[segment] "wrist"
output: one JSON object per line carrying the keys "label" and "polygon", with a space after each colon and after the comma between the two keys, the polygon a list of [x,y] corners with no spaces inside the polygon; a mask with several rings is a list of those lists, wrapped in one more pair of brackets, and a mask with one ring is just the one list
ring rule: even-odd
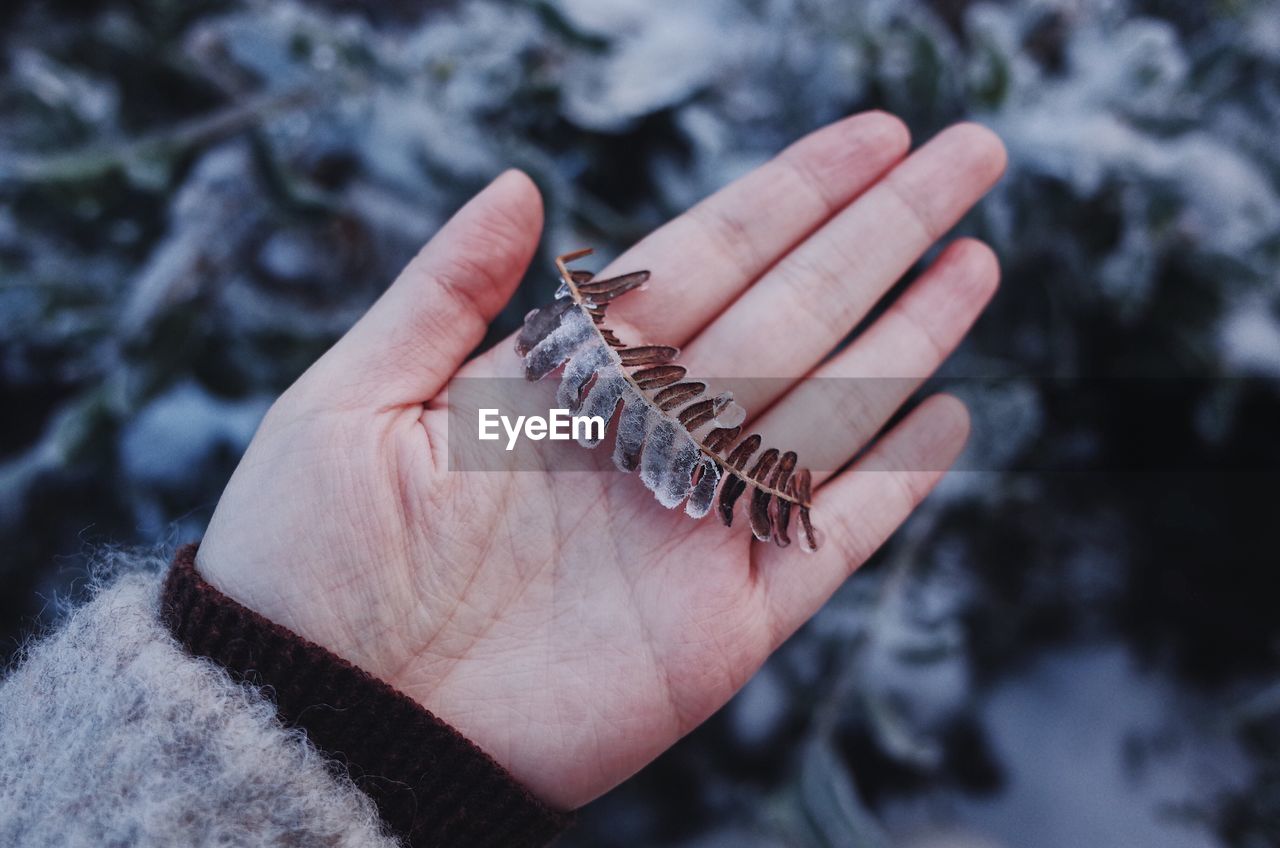
{"label": "wrist", "polygon": [[471,844],[477,842],[540,846],[566,826],[571,818],[546,806],[477,746],[444,721],[389,684],[218,591],[195,568],[195,545],[180,550],[165,585],[161,611],[169,629],[191,654],[212,659],[232,675],[269,693],[284,725],[305,730],[310,744],[344,764],[356,785],[370,795],[388,823],[409,844]]}
{"label": "wrist", "polygon": [[346,617],[326,600],[335,596],[324,587],[324,576],[316,573],[310,564],[316,561],[306,542],[290,546],[288,555],[270,555],[271,543],[226,545],[215,514],[210,530],[194,552],[193,567],[198,576],[217,592],[248,610],[327,650],[376,677],[386,680],[381,659],[370,656],[344,623]]}

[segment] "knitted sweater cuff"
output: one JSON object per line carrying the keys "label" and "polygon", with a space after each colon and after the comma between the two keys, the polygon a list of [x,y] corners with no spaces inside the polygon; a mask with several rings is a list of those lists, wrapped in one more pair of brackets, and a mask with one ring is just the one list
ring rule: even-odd
{"label": "knitted sweater cuff", "polygon": [[535,798],[482,750],[407,696],[341,658],[232,600],[208,584],[195,569],[196,544],[180,549],[164,586],[161,606],[164,623],[191,654],[213,660],[237,678],[267,690],[284,725],[304,730],[313,745],[346,767],[356,785],[371,797],[388,826],[409,846],[543,846],[570,824],[571,816],[552,810]]}

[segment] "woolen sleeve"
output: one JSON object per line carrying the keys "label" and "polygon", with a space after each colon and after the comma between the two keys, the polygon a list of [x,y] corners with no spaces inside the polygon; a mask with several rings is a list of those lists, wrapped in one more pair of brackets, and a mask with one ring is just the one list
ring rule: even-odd
{"label": "woolen sleeve", "polygon": [[58,846],[315,846],[391,848],[400,842],[384,825],[373,802],[298,732],[281,726],[271,702],[212,663],[189,655],[168,633],[158,615],[162,573],[157,567],[120,576],[71,613],[52,634],[28,647],[20,664],[0,683],[0,846],[39,848]]}
{"label": "woolen sleeve", "polygon": [[531,846],[547,844],[567,823],[568,817],[545,807],[470,742],[401,693],[215,591],[193,568],[194,548],[187,548],[169,569],[134,570],[100,587],[90,601],[72,611],[54,633],[28,647],[19,663],[0,685],[0,846],[106,845],[457,846]]}

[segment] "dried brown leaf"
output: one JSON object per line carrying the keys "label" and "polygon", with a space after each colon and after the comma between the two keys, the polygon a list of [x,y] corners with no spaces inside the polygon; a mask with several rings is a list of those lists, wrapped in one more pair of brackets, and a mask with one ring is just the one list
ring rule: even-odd
{"label": "dried brown leaf", "polygon": [[654,396],[653,400],[660,410],[667,412],[671,411],[698,397],[706,391],[706,384],[695,381],[688,381],[674,384],[660,391]]}
{"label": "dried brown leaf", "polygon": [[638,347],[620,348],[618,351],[624,367],[632,367],[646,365],[654,365],[666,363],[675,358],[679,352],[677,348],[663,345],[647,345]]}
{"label": "dried brown leaf", "polygon": [[[756,538],[761,541],[770,541],[772,534],[772,519],[769,509],[772,491],[764,486],[758,485],[753,489],[749,507],[749,516],[751,529]],[[758,483],[763,483],[771,478],[771,472],[780,455],[778,449],[770,448],[760,455],[748,477]]]}
{"label": "dried brown leaf", "polygon": [[660,389],[675,383],[683,378],[687,372],[684,367],[677,365],[658,365],[633,372],[631,376],[639,388],[647,390]]}
{"label": "dried brown leaf", "polygon": [[580,294],[590,302],[598,304],[610,301],[626,293],[642,286],[649,279],[650,275],[648,271],[639,271],[612,278],[581,284],[577,287]]}

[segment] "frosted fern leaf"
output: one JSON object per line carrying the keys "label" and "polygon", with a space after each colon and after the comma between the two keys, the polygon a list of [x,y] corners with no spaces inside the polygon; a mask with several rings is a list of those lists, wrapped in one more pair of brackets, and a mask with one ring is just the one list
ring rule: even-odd
{"label": "frosted fern leaf", "polygon": [[[646,270],[597,281],[590,272],[568,270],[566,263],[591,253],[586,250],[556,258],[562,282],[551,305],[529,312],[515,343],[529,380],[541,380],[563,365],[556,402],[575,413],[618,420],[613,459],[620,471],[635,472],[662,505],[670,509],[682,505],[689,516],[700,519],[715,509],[723,524],[731,526],[737,502],[750,489],[744,506],[752,533],[758,540],[789,546],[792,512],[797,515],[801,548],[815,551],[820,541],[811,521],[811,474],[797,466],[797,454],[762,448],[758,434],[739,438],[748,413],[727,393],[708,397],[706,384],[686,379],[686,370],[673,362],[679,351],[666,345],[625,345],[604,322],[607,306],[617,298],[644,285],[650,276]],[[584,447],[595,448],[601,442],[585,428],[578,440]]]}

